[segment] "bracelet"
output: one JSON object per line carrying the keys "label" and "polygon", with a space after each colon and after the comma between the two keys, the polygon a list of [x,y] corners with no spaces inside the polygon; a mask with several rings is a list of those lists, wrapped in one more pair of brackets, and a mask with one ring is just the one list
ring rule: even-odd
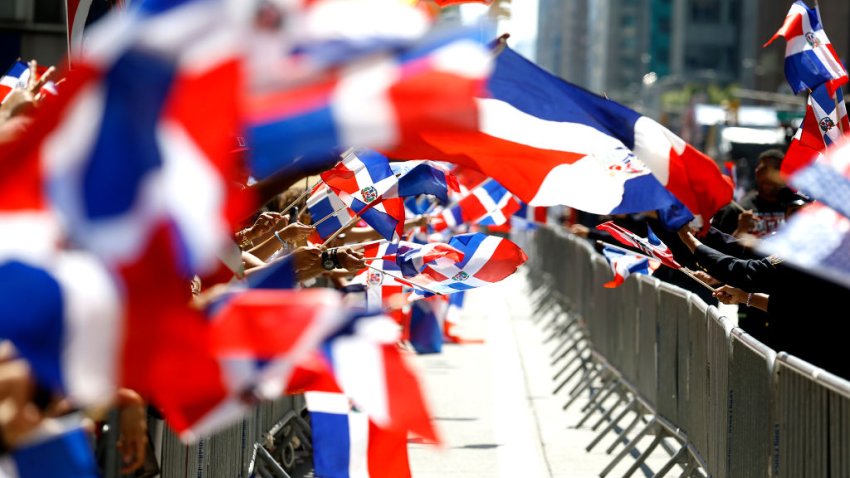
{"label": "bracelet", "polygon": [[750,307],[751,306],[751,302],[754,294],[753,293],[749,293],[747,297],[746,306],[746,307]]}
{"label": "bracelet", "polygon": [[280,231],[275,230],[274,235],[283,246],[287,246],[288,244],[280,237],[279,232]]}
{"label": "bracelet", "polygon": [[244,230],[237,232],[236,236],[239,237],[239,245],[241,249],[245,250],[250,249],[254,247],[253,241],[249,238],[248,238],[247,234]]}

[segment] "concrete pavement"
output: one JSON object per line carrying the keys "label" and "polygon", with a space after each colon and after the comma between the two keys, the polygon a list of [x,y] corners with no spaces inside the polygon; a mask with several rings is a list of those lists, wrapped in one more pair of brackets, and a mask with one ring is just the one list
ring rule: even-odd
{"label": "concrete pavement", "polygon": [[[532,320],[532,303],[524,276],[521,272],[500,283],[468,293],[459,334],[468,339],[483,339],[482,343],[445,346],[442,354],[415,357],[436,421],[445,443],[443,448],[411,443],[409,448],[412,472],[415,478],[506,477],[572,478],[597,477],[613,456],[604,452],[613,441],[613,434],[609,435],[590,453],[584,450],[596,435],[587,425],[577,429],[573,426],[582,418],[581,409],[588,399],[585,393],[566,412],[562,410],[570,385],[555,396],[549,355],[556,344],[543,345],[545,335],[541,326]],[[658,469],[670,456],[660,448],[650,458],[648,465],[633,476],[651,476],[651,469]],[[608,476],[621,476],[634,460],[628,457]],[[653,437],[647,437],[639,444],[645,446]],[[678,476],[676,467],[669,476]],[[632,414],[622,422],[631,422]],[[597,414],[588,423],[596,422]]]}

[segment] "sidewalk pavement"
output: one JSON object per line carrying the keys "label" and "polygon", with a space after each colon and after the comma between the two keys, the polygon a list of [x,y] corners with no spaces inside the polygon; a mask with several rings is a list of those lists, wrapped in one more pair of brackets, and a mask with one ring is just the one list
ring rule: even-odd
{"label": "sidewalk pavement", "polygon": [[[596,435],[587,424],[578,430],[574,426],[582,417],[581,409],[587,402],[587,393],[583,394],[566,412],[562,410],[570,384],[556,396],[551,393],[555,387],[552,377],[557,370],[550,366],[550,354],[556,344],[544,345],[545,335],[541,325],[532,320],[531,292],[521,271],[503,282],[467,293],[459,334],[467,339],[483,339],[482,343],[444,346],[442,354],[417,356],[414,362],[419,367],[435,420],[444,442],[443,448],[411,442],[409,448],[413,478],[507,477],[516,478],[572,478],[597,477],[613,456],[604,452],[615,439],[611,433],[589,453],[584,450]],[[649,467],[657,470],[670,456],[659,447],[648,460]],[[620,476],[633,462],[634,458],[626,457],[609,476]],[[633,476],[652,476],[651,469],[644,467]],[[678,476],[682,469],[675,467],[669,476]],[[644,447],[652,440],[651,435],[639,443]],[[630,415],[621,423],[628,424],[635,415]],[[598,414],[589,420],[589,425],[597,421]]]}

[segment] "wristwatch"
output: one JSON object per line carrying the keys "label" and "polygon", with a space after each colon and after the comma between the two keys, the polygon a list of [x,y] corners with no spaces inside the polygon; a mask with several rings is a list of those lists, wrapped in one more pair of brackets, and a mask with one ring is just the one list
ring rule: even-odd
{"label": "wristwatch", "polygon": [[330,255],[328,251],[323,251],[321,258],[322,267],[326,270],[330,271],[335,269],[335,262]]}
{"label": "wristwatch", "polygon": [[340,269],[343,268],[339,260],[338,253],[338,248],[334,248],[330,250],[330,255],[335,267]]}

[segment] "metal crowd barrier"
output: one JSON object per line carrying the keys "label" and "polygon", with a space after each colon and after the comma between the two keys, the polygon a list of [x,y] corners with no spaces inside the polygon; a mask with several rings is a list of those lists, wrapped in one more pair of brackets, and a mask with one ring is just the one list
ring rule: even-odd
{"label": "metal crowd barrier", "polygon": [[[601,285],[611,279],[610,267],[587,241],[552,228],[539,228],[530,247],[528,278],[533,288],[537,314],[547,333],[546,343],[553,343],[554,393],[566,395],[564,409],[583,402],[580,426],[587,426],[598,433],[586,448],[591,451],[607,437],[614,437],[606,452],[612,456],[609,464],[599,473],[604,477],[625,466],[624,478],[641,469],[650,476],[775,477],[850,477],[850,383],[785,353],[778,354],[736,327],[716,309],[689,292],[646,276],[633,276],[616,289],[605,289]],[[648,470],[647,458],[666,456],[658,470]]]}
{"label": "metal crowd barrier", "polygon": [[[210,437],[202,439],[193,445],[186,445],[159,419],[149,418],[149,429],[152,437],[153,447],[160,469],[160,478],[289,478],[294,470],[308,460],[310,451],[310,435],[309,424],[302,417],[305,406],[303,396],[288,396],[279,400],[258,405],[251,414],[238,423]],[[107,476],[118,476],[117,473],[107,473]]]}

